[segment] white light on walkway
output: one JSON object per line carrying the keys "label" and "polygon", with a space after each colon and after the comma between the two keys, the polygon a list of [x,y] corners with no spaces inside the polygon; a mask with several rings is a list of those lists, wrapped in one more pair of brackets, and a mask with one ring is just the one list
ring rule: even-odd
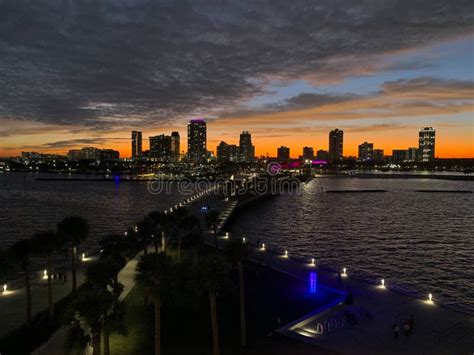
{"label": "white light on walkway", "polygon": [[82,261],[85,261],[86,260],[85,253],[82,253]]}
{"label": "white light on walkway", "polygon": [[429,292],[428,297],[427,303],[432,304],[433,304],[433,296],[431,292],[430,294]]}
{"label": "white light on walkway", "polygon": [[343,277],[347,277],[348,275],[347,274],[347,270],[344,266],[343,271],[343,272],[341,276]]}
{"label": "white light on walkway", "polygon": [[288,258],[288,252],[286,249],[285,252],[284,257],[287,258]]}
{"label": "white light on walkway", "polygon": [[7,284],[4,284],[3,287],[3,293],[6,293],[7,291]]}
{"label": "white light on walkway", "polygon": [[229,234],[227,231],[224,238],[226,239],[229,239]]}
{"label": "white light on walkway", "polygon": [[310,266],[315,266],[315,260],[313,257],[311,260]]}
{"label": "white light on walkway", "polygon": [[47,271],[46,268],[43,272],[43,279],[47,279],[48,277]]}
{"label": "white light on walkway", "polygon": [[244,243],[246,243],[246,239],[244,236],[242,239],[243,244]]}
{"label": "white light on walkway", "polygon": [[128,232],[126,230],[124,233],[124,236],[127,236],[128,234]]}
{"label": "white light on walkway", "polygon": [[262,243],[262,245],[261,250],[264,251],[265,249],[265,243]]}

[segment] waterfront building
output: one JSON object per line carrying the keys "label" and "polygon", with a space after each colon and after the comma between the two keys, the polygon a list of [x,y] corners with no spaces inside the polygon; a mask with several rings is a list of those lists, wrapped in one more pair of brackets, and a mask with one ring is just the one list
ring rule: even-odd
{"label": "waterfront building", "polygon": [[171,137],[163,134],[161,135],[149,137],[150,154],[149,152],[150,157],[156,158],[160,161],[169,161],[171,158]]}
{"label": "waterfront building", "polygon": [[132,131],[131,139],[132,141],[132,158],[137,158],[141,156],[142,152],[142,132],[140,131]]}
{"label": "waterfront building", "polygon": [[194,162],[201,162],[205,160],[207,155],[207,131],[206,122],[201,119],[194,119],[196,120],[191,120],[187,127],[188,141],[188,159]]}
{"label": "waterfront building", "polygon": [[94,160],[99,161],[100,159],[100,150],[94,147],[86,147],[81,149],[81,154],[80,159],[83,160]]}
{"label": "waterfront building", "polygon": [[171,134],[171,160],[175,162],[179,161],[180,159],[180,136],[179,132],[175,131],[174,130]]}
{"label": "waterfront building", "polygon": [[338,129],[335,129],[329,132],[329,160],[332,162],[341,160],[343,156],[343,131]]}
{"label": "waterfront building", "polygon": [[72,149],[68,151],[67,155],[67,159],[70,161],[77,161],[81,159],[81,150],[79,149]]}
{"label": "waterfront building", "polygon": [[316,154],[316,156],[317,160],[321,160],[328,161],[329,159],[329,155],[328,151],[324,150],[318,150]]}
{"label": "waterfront building", "polygon": [[373,152],[373,143],[364,142],[358,146],[358,159],[365,162],[367,161],[371,161],[374,159]]}
{"label": "waterfront building", "polygon": [[431,127],[424,127],[419,130],[419,137],[418,158],[419,162],[429,162],[434,160],[435,156],[435,136],[436,130]]}
{"label": "waterfront building", "polygon": [[240,160],[243,162],[252,162],[254,161],[255,153],[255,147],[256,146],[252,145],[251,134],[247,131],[243,131],[240,135],[239,147],[240,155]]}
{"label": "waterfront building", "polygon": [[221,141],[216,150],[217,150],[217,160],[221,162],[236,162],[240,160],[240,151],[238,146],[237,145],[227,144],[226,142],[222,141]]}
{"label": "waterfront building", "polygon": [[409,147],[407,151],[407,160],[410,161],[417,161],[418,157],[418,148],[414,147]]}
{"label": "waterfront building", "polygon": [[401,162],[406,160],[407,158],[407,150],[403,150],[395,149],[396,150],[392,150],[392,161],[397,162]]}
{"label": "waterfront building", "polygon": [[278,161],[285,162],[289,160],[290,158],[290,148],[283,146],[282,146],[277,149],[277,157]]}
{"label": "waterfront building", "polygon": [[119,151],[111,149],[101,149],[99,152],[99,157],[100,161],[115,160],[120,158],[120,154]]}
{"label": "waterfront building", "polygon": [[374,149],[373,152],[373,157],[374,161],[375,161],[379,162],[384,160],[384,150],[382,149]]}
{"label": "waterfront building", "polygon": [[302,159],[307,160],[313,160],[314,158],[314,149],[311,147],[303,147],[303,150]]}

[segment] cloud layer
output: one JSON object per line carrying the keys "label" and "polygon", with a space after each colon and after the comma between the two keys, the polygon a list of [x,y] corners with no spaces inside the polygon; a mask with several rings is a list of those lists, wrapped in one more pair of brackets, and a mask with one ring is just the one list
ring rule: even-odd
{"label": "cloud layer", "polygon": [[[178,119],[195,115],[218,115],[244,100],[262,92],[265,81],[274,78],[310,77],[316,81],[334,80],[341,76],[374,70],[370,65],[361,62],[361,58],[408,49],[472,32],[474,6],[472,1],[386,1],[382,0],[348,1],[333,0],[319,1],[254,0],[240,1],[73,0],[0,0],[0,120],[22,120],[103,130],[170,124]],[[323,95],[318,97],[301,95],[283,103],[291,109],[350,100],[355,98]],[[383,91],[403,96],[410,91],[398,92],[399,83],[386,84]]]}

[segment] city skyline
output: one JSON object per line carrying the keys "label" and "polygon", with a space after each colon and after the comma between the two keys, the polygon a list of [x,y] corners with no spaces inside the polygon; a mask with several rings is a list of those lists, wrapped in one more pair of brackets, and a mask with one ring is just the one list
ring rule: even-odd
{"label": "city skyline", "polygon": [[[417,139],[412,133],[420,127],[431,126],[438,128],[437,157],[474,157],[473,98],[474,93],[472,7],[469,2],[403,2],[343,3],[322,2],[318,8],[302,4],[297,6],[284,2],[272,8],[272,16],[266,16],[267,6],[251,2],[234,5],[222,2],[217,16],[211,3],[194,4],[183,10],[178,3],[159,10],[139,1],[130,0],[123,9],[106,0],[98,9],[86,2],[70,7],[67,2],[42,6],[1,5],[10,19],[1,23],[5,41],[0,48],[0,65],[2,76],[0,112],[0,156],[18,155],[26,150],[64,153],[80,145],[115,148],[124,156],[130,156],[129,135],[130,130],[144,130],[151,136],[177,130],[182,138],[186,136],[185,123],[194,117],[207,119],[209,147],[216,147],[222,140],[234,145],[242,128],[252,132],[257,155],[271,154],[282,140],[294,152],[300,152],[305,145],[327,150],[326,133],[336,126],[345,132],[346,155],[357,155],[357,145],[367,140],[387,151],[416,145]],[[183,11],[189,16],[184,23],[176,17]],[[93,11],[95,17],[81,15]]]}

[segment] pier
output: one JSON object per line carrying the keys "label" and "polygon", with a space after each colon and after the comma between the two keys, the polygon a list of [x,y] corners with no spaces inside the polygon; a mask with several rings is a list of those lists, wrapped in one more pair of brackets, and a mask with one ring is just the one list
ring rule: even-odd
{"label": "pier", "polygon": [[[355,348],[362,353],[385,353],[432,354],[470,353],[474,347],[474,316],[453,310],[438,304],[435,295],[421,299],[397,292],[390,288],[390,279],[375,285],[352,277],[351,270],[329,270],[320,268],[317,260],[302,260],[294,257],[290,250],[282,250],[268,241],[263,241],[259,246],[252,242],[258,238],[254,236],[235,236],[226,232],[226,227],[231,221],[238,223],[238,208],[250,208],[252,202],[260,203],[272,194],[252,194],[224,193],[215,186],[191,196],[166,211],[172,212],[177,207],[186,207],[193,214],[199,217],[202,227],[205,232],[205,243],[214,248],[214,234],[207,227],[205,218],[208,205],[219,213],[219,222],[217,230],[218,248],[224,248],[228,241],[237,238],[243,243],[247,243],[250,261],[296,278],[302,282],[307,284],[310,273],[316,273],[318,289],[313,297],[318,297],[318,291],[330,296],[327,303],[304,316],[282,325],[276,332],[295,340],[320,346],[326,349],[342,353],[353,353]],[[24,319],[24,289],[17,288],[0,295],[0,335],[4,335],[22,324]],[[136,264],[141,256],[141,252],[128,262],[119,275],[119,281],[125,285],[121,299],[125,298],[135,284],[134,277]],[[64,326],[54,334],[51,339],[40,347],[34,354],[61,354],[64,336]],[[34,282],[32,293],[35,315],[46,308],[46,283],[40,279]],[[414,314],[414,329],[410,336],[405,336],[401,325],[398,338],[394,340],[392,326],[394,322],[402,323]],[[60,299],[68,293],[71,285],[66,285],[63,292],[55,287],[55,300]],[[353,306],[343,304],[350,290],[354,298]],[[347,310],[356,316],[356,323],[349,322],[344,315]],[[342,276],[338,282],[338,271]],[[79,279],[83,280],[82,272]]]}

